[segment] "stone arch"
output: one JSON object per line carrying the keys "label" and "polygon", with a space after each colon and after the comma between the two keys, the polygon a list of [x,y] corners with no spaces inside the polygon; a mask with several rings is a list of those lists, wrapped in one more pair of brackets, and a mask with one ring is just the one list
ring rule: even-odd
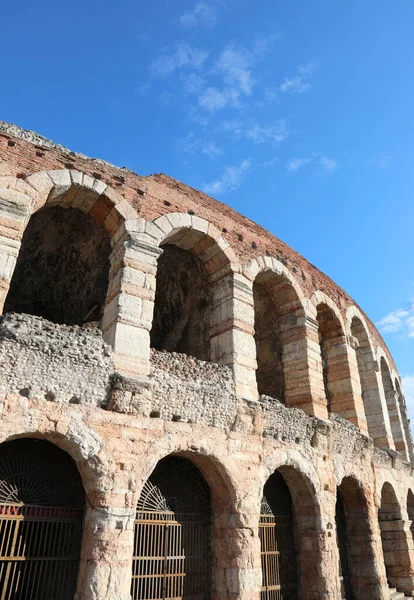
{"label": "stone arch", "polygon": [[6,215],[7,227],[3,229],[0,239],[0,274],[2,298],[2,306],[8,293],[23,235],[31,215],[41,215],[40,209],[59,211],[71,207],[85,213],[83,219],[87,218],[107,232],[113,249],[109,257],[110,264],[108,290],[103,292],[104,304],[101,326],[105,339],[115,350],[116,369],[131,376],[148,370],[146,361],[141,360],[139,338],[135,347],[131,341],[140,336],[136,332],[141,315],[141,304],[135,295],[125,288],[124,280],[134,268],[125,265],[129,248],[117,235],[123,224],[138,217],[134,208],[114,190],[103,182],[80,172],[70,170],[41,171],[29,176],[24,180],[10,177],[0,179],[0,197],[4,200],[3,211]]}
{"label": "stone arch", "polygon": [[376,551],[369,510],[368,501],[364,487],[360,481],[353,475],[346,475],[337,487],[336,521],[338,545],[340,561],[340,570],[342,574],[342,597],[363,600],[370,595],[375,596],[381,581],[381,575],[378,571],[376,560]]}
{"label": "stone arch", "polygon": [[391,483],[385,482],[382,487],[381,492],[381,501],[378,512],[379,526],[380,524],[382,546],[387,579],[391,587],[395,587],[398,591],[402,591],[411,594],[414,588],[411,575],[412,570],[411,565],[411,554],[404,525],[402,518],[402,511],[394,488]]}
{"label": "stone arch", "polygon": [[311,301],[315,309],[322,363],[322,367],[325,395],[328,407],[328,412],[334,412],[346,418],[358,426],[365,435],[367,431],[365,416],[358,379],[355,357],[345,334],[345,325],[340,311],[334,301],[321,291],[317,291],[313,294]]}
{"label": "stone arch", "polygon": [[410,527],[411,535],[414,542],[414,494],[411,488],[410,488],[407,493],[407,510],[408,518],[410,522]]}
{"label": "stone arch", "polygon": [[278,473],[283,479],[291,496],[294,533],[295,550],[297,557],[297,566],[299,586],[299,597],[303,600],[311,599],[326,592],[328,574],[324,572],[321,551],[321,537],[326,526],[325,517],[322,513],[319,500],[320,484],[318,477],[312,466],[308,464],[296,453],[290,453],[286,456],[274,458],[268,461],[266,472],[269,476],[266,481],[263,489],[266,493],[266,482],[272,482],[273,473]]}
{"label": "stone arch", "polygon": [[400,407],[398,395],[393,383],[391,372],[387,359],[383,350],[379,347],[377,350],[377,358],[380,368],[383,392],[384,392],[391,428],[392,435],[396,451],[401,452],[404,457],[408,460],[407,446]]}
{"label": "stone arch", "polygon": [[[202,589],[203,597],[226,597],[237,589],[237,569],[231,558],[238,554],[236,537],[232,531],[235,526],[233,511],[235,504],[235,493],[226,470],[219,460],[213,456],[201,454],[195,451],[181,450],[165,455],[154,464],[148,465],[145,471],[149,473],[145,481],[153,481],[159,472],[160,467],[168,460],[185,466],[185,472],[193,470],[198,482],[198,487],[203,487],[200,482],[204,482],[205,498],[209,503],[207,519],[211,526],[211,545],[212,549],[211,568],[208,574],[208,579]],[[178,493],[183,495],[183,499],[188,502],[188,493],[191,499],[190,487],[180,486]],[[185,528],[185,515],[179,515],[179,499],[176,503],[177,511],[176,520]],[[229,581],[227,574],[229,567],[234,571],[235,581]],[[140,499],[147,491],[148,483],[145,483],[140,492]],[[191,554],[191,537],[187,537],[189,551]],[[136,529],[135,545],[141,532]],[[203,557],[199,555],[199,564],[203,563]],[[138,503],[137,520],[139,516],[140,500]],[[133,598],[137,597],[136,592],[133,587]],[[196,521],[196,515],[192,515],[191,520]],[[207,545],[204,553],[209,554]],[[136,528],[140,526],[136,520]],[[173,513],[175,509],[170,507]],[[183,548],[184,554],[187,549]],[[231,589],[234,584],[235,590]]]}
{"label": "stone arch", "polygon": [[[254,259],[244,267],[243,273],[252,286],[254,309],[254,328],[257,368],[256,376],[259,393],[274,397],[290,406],[301,408],[310,414],[326,418],[326,402],[324,398],[322,375],[317,366],[318,358],[315,354],[315,341],[317,341],[317,325],[312,312],[310,303],[305,297],[300,285],[287,267],[272,257],[265,256]],[[298,379],[298,369],[304,376]]]}
{"label": "stone arch", "polygon": [[348,324],[350,335],[350,342],[355,351],[362,398],[366,416],[368,429],[368,434],[374,439],[374,443],[378,446],[389,447],[393,447],[391,436],[391,426],[383,395],[379,386],[378,374],[378,364],[375,359],[372,342],[365,322],[361,314],[357,311],[353,311],[352,313],[348,312],[349,318]]}
{"label": "stone arch", "polygon": [[405,399],[402,390],[399,377],[393,371],[393,379],[396,392],[397,396],[397,406],[399,410],[401,417],[406,444],[406,457],[411,463],[414,462],[414,455],[413,442],[409,419],[408,418],[407,407]]}
{"label": "stone arch", "polygon": [[3,548],[0,581],[0,589],[4,598],[29,597],[39,599],[57,595],[64,600],[71,600],[79,587],[85,502],[85,494],[76,464],[69,455],[50,442],[26,437],[3,442],[0,446],[0,476],[1,484],[0,503],[2,515],[0,533]]}
{"label": "stone arch", "polygon": [[151,333],[151,346],[158,350],[176,351],[191,355],[202,360],[209,360],[223,364],[230,364],[234,358],[232,332],[234,325],[233,311],[234,291],[234,277],[238,268],[235,255],[229,244],[215,227],[202,218],[184,213],[168,213],[150,222],[145,223],[142,240],[163,250],[157,261],[155,296]]}

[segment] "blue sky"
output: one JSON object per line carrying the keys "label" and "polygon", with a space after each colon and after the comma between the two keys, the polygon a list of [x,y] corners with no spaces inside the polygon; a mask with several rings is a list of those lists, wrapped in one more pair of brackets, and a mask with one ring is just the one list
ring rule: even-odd
{"label": "blue sky", "polygon": [[130,168],[143,175],[162,171],[216,197],[262,225],[293,247],[348,291],[379,326],[405,379],[406,394],[414,406],[414,246],[413,242],[414,138],[414,4],[411,0],[317,1],[275,0],[156,0],[152,2],[76,0],[67,5],[54,2],[19,0],[2,6],[2,41],[3,55],[0,84],[0,118],[36,131],[74,150]]}

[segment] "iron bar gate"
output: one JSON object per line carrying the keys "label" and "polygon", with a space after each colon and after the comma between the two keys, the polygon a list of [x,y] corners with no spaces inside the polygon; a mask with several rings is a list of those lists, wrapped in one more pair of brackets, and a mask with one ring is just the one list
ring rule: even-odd
{"label": "iron bar gate", "polygon": [[197,469],[186,459],[179,457],[167,457],[160,462],[152,475],[145,485],[138,503],[135,524],[134,548],[131,591],[132,600],[208,600],[210,596],[211,580],[211,558],[210,545],[211,541],[210,500],[209,490]]}
{"label": "iron bar gate", "polygon": [[0,600],[73,600],[76,588],[82,536],[84,508],[84,495],[82,483],[75,464],[67,454],[48,442],[32,439],[18,439],[0,445]]}
{"label": "iron bar gate", "polygon": [[272,515],[269,507],[269,512],[260,515],[259,533],[261,548],[262,581],[261,600],[297,600],[298,596],[296,557],[294,538],[293,522],[291,517]]}
{"label": "iron bar gate", "polygon": [[79,541],[82,533],[83,511],[74,509],[0,504],[0,600],[73,600],[79,562]]}

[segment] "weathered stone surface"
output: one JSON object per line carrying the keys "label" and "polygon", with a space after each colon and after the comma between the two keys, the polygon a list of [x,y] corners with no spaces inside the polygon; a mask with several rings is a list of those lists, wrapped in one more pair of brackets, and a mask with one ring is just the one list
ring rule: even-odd
{"label": "weathered stone surface", "polygon": [[83,404],[95,406],[106,406],[110,389],[110,376],[114,369],[110,347],[103,341],[101,331],[96,327],[85,327],[57,325],[39,317],[10,313],[3,317],[0,326],[0,385],[14,393],[18,393],[23,397],[44,397],[47,401],[74,404]]}

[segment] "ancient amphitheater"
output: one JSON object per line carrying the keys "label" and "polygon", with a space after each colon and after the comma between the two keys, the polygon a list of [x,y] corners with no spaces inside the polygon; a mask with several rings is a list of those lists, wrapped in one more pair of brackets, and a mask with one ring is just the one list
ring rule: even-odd
{"label": "ancient amphitheater", "polygon": [[343,290],[281,241],[224,205],[165,175],[139,176],[130,171],[70,151],[34,133],[0,122],[0,285],[2,313],[0,328],[0,600],[260,600],[368,600],[414,596],[414,508],[413,447],[399,375],[385,344],[366,315]]}

